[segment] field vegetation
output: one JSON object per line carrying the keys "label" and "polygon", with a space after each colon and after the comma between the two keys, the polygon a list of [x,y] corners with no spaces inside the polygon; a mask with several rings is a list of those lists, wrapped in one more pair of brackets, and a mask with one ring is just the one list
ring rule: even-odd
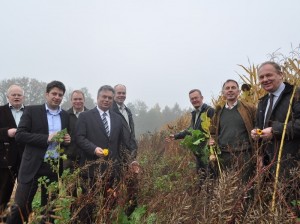
{"label": "field vegetation", "polygon": [[[85,196],[80,195],[80,188],[76,188],[79,179],[77,171],[71,175],[66,173],[60,177],[61,181],[54,186],[52,186],[54,190],[59,187],[60,192],[58,198],[48,208],[55,207],[55,223],[76,223],[76,215],[83,205],[94,202],[97,206],[97,223],[122,223],[127,224],[136,223],[164,223],[168,224],[179,223],[191,224],[198,223],[213,223],[217,224],[230,223],[295,223],[300,221],[295,211],[300,209],[300,199],[296,198],[290,204],[285,201],[285,187],[293,188],[299,191],[300,175],[300,165],[294,169],[292,174],[294,178],[288,182],[283,183],[279,180],[275,194],[276,198],[273,209],[271,205],[274,191],[274,183],[261,185],[264,171],[260,170],[247,184],[242,184],[239,171],[223,172],[218,179],[205,178],[203,184],[199,185],[199,179],[202,175],[196,175],[194,157],[191,151],[181,146],[180,141],[168,143],[165,142],[165,137],[170,134],[185,129],[189,124],[191,116],[187,113],[173,122],[166,124],[158,132],[142,134],[139,140],[138,160],[140,164],[140,169],[138,175],[127,172],[117,189],[112,189],[111,195],[106,197],[107,201],[102,200],[107,192],[102,192],[101,187],[103,183],[99,183],[99,190]],[[241,99],[257,104],[259,98],[265,94],[258,84],[257,75],[257,65],[246,67],[241,65],[245,73],[240,75],[242,81],[250,86],[250,90],[242,92]],[[277,55],[272,60],[278,59],[284,70],[286,81],[299,86],[300,64],[299,54],[295,51],[288,57],[281,57]],[[130,179],[138,180],[137,207],[128,218],[124,212],[132,205],[133,201],[127,198],[128,192],[126,185]],[[35,223],[41,218],[37,201],[35,200],[36,212],[32,215],[31,222]],[[214,107],[222,105],[223,101],[221,96],[213,100]],[[75,198],[70,195],[75,186],[79,197]],[[72,203],[76,205],[71,215],[70,208]]]}

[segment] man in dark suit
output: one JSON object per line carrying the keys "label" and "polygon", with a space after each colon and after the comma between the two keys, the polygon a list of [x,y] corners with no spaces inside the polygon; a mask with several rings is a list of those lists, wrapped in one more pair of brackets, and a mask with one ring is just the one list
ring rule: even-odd
{"label": "man in dark suit", "polygon": [[130,147],[132,150],[129,155],[126,148],[122,149],[122,157],[126,163],[124,164],[129,164],[129,167],[124,167],[124,174],[125,180],[127,187],[127,202],[128,204],[125,210],[126,215],[129,216],[134,210],[137,206],[138,181],[137,176],[139,169],[139,164],[136,160],[137,152],[137,147],[138,149],[137,142],[135,136],[135,131],[133,118],[131,110],[125,105],[126,95],[126,89],[125,85],[119,84],[114,87],[115,93],[113,105],[112,110],[121,116],[123,125],[123,130],[124,134],[130,139]]}
{"label": "man in dark suit", "polygon": [[[271,61],[268,61],[261,64],[258,69],[258,78],[262,88],[268,93],[260,99],[258,106],[256,120],[256,127],[261,129],[261,133],[257,134],[257,129],[252,129],[251,134],[252,138],[259,141],[261,144],[260,150],[262,154],[258,165],[258,169],[261,170],[262,166],[268,166],[269,168],[267,181],[271,181],[275,178],[278,162],[280,162],[280,167],[278,179],[281,184],[282,192],[285,197],[287,204],[292,205],[291,201],[299,201],[300,196],[299,189],[299,176],[295,175],[298,168],[299,170],[300,152],[300,88],[283,81],[284,79],[284,75],[279,64]],[[280,161],[278,161],[279,150],[281,145],[281,140],[283,136],[286,119],[289,107],[292,109],[287,121],[281,157]],[[296,202],[294,208],[298,218],[300,214],[299,205],[298,207]],[[295,94],[293,95],[294,87],[295,89]]]}
{"label": "man in dark suit", "polygon": [[[68,130],[72,139],[75,139],[75,129],[78,118],[80,113],[89,110],[84,106],[85,102],[85,98],[84,93],[80,90],[74,90],[71,95],[71,101],[72,107],[67,111],[69,115],[69,126]],[[67,146],[64,153],[67,155],[67,159],[63,161],[64,170],[69,168],[71,172],[73,172],[77,165],[78,168],[78,165],[80,157],[80,152],[77,146],[76,145],[75,141],[72,141],[68,147]]]}
{"label": "man in dark suit", "polygon": [[[122,118],[110,109],[113,102],[114,90],[111,86],[105,85],[98,90],[97,99],[97,107],[88,111],[81,113],[78,119],[76,129],[76,142],[82,153],[81,155],[80,164],[83,166],[88,164],[89,168],[82,175],[85,183],[89,183],[88,186],[83,187],[83,194],[87,194],[87,187],[90,192],[94,190],[99,192],[99,190],[96,186],[96,182],[102,182],[104,174],[109,176],[105,178],[107,180],[104,187],[104,195],[107,191],[110,188],[114,189],[119,181],[120,175],[120,168],[123,162],[120,153],[120,147],[123,142],[129,149],[129,140],[123,135]],[[80,218],[82,223],[95,223],[95,217],[92,216],[97,207],[95,203],[86,206],[81,211]],[[108,156],[105,156],[104,149],[108,149],[109,151]],[[109,167],[108,162],[112,162],[112,168],[108,171]]]}
{"label": "man in dark suit", "polygon": [[[41,105],[29,106],[25,109],[18,127],[16,135],[16,141],[25,144],[25,147],[19,172],[18,179],[18,184],[15,196],[14,204],[11,208],[11,214],[8,218],[7,223],[12,224],[20,224],[28,221],[28,217],[32,209],[32,202],[38,187],[38,180],[40,177],[45,176],[50,180],[50,183],[57,180],[57,174],[53,172],[49,163],[45,162],[45,158],[54,162],[59,160],[59,154],[56,150],[57,143],[52,139],[58,131],[68,127],[68,114],[59,107],[61,103],[65,92],[65,88],[64,84],[58,81],[52,81],[47,85],[45,97],[46,99],[46,103]],[[41,206],[47,205],[48,199],[48,195],[45,187],[42,187],[41,192]],[[69,144],[71,139],[68,133],[63,138],[63,144]]]}
{"label": "man in dark suit", "polygon": [[124,135],[126,135],[130,140],[130,147],[133,151],[127,156],[125,157],[129,157],[128,159],[132,161],[136,158],[137,152],[137,147],[138,149],[137,142],[135,136],[135,130],[133,118],[131,111],[124,103],[126,99],[126,88],[123,84],[119,84],[114,87],[115,93],[113,105],[112,110],[121,116],[123,125],[123,129]]}
{"label": "man in dark suit", "polygon": [[24,101],[24,90],[20,86],[16,85],[12,85],[7,89],[7,94],[8,104],[4,105],[0,107],[0,216],[6,208],[11,196],[21,161],[22,155],[25,146],[15,141],[15,135],[24,107],[23,103]]}
{"label": "man in dark suit", "polygon": [[[201,91],[198,89],[191,89],[189,93],[189,97],[190,101],[194,108],[195,109],[191,112],[192,116],[190,126],[186,129],[182,131],[175,134],[170,134],[166,139],[167,142],[170,142],[171,140],[182,139],[187,135],[191,134],[189,130],[190,129],[203,131],[203,129],[201,125],[201,114],[203,113],[207,113],[208,118],[212,118],[214,114],[214,109],[208,105],[204,103],[203,102],[203,97]],[[199,174],[204,174],[204,178],[208,173],[208,166],[202,162],[200,157],[195,154],[196,162],[196,169]],[[206,143],[204,142],[198,147],[202,148],[204,147]]]}
{"label": "man in dark suit", "polygon": [[260,65],[258,69],[258,78],[262,87],[267,93],[265,96],[260,99],[258,106],[256,120],[256,126],[263,131],[258,135],[255,128],[251,131],[251,135],[254,139],[258,139],[262,140],[262,145],[264,160],[264,164],[257,164],[260,165],[269,165],[272,161],[271,174],[274,175],[277,162],[279,147],[283,132],[286,117],[289,106],[291,106],[291,116],[290,114],[286,128],[286,134],[283,146],[283,151],[281,161],[281,171],[280,169],[281,178],[285,178],[290,177],[290,169],[297,167],[300,159],[300,150],[299,152],[300,144],[300,89],[297,88],[291,105],[290,104],[290,99],[292,96],[294,86],[286,82],[283,82],[284,75],[280,67],[281,66],[274,62],[268,61]]}

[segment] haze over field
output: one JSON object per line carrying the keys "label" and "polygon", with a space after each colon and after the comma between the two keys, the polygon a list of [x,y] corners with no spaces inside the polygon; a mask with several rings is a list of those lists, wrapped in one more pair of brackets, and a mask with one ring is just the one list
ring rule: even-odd
{"label": "haze over field", "polygon": [[248,1],[231,0],[227,1],[179,0],[153,0],[149,1],[133,0],[114,0],[110,1],[96,0],[83,1],[77,0],[60,1],[56,0],[47,1],[34,0],[20,1],[0,1],[0,58],[1,62],[0,71],[1,80],[25,76],[48,82],[54,79],[63,81],[71,89],[87,87],[95,99],[98,88],[104,84],[114,85],[122,82],[128,89],[127,103],[142,99],[150,108],[157,102],[162,108],[166,105],[172,106],[177,102],[183,108],[189,108],[188,91],[194,87],[202,90],[206,102],[210,103],[210,97],[218,95],[222,84],[228,78],[240,80],[236,72],[244,72],[237,64],[248,65],[248,58],[251,63],[258,64],[268,59],[268,54],[278,51],[288,56],[292,48],[299,46],[300,31],[296,23],[300,20],[300,2],[296,0]]}

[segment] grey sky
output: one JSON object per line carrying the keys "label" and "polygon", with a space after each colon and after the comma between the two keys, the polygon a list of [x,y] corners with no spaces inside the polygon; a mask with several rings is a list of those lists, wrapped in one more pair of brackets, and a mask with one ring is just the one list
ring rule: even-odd
{"label": "grey sky", "polygon": [[98,88],[104,84],[114,85],[119,83],[126,84],[128,93],[127,102],[133,102],[138,99],[144,101],[150,108],[157,102],[162,108],[166,105],[173,106],[177,101],[183,109],[190,106],[187,93],[190,89],[198,88],[202,91],[206,102],[210,103],[211,96],[217,96],[224,81],[229,78],[240,80],[236,72],[243,72],[236,64],[248,65],[248,57],[251,63],[258,64],[268,59],[267,55],[280,48],[280,52],[287,55],[293,47],[299,46],[300,31],[299,26],[300,16],[299,12],[300,1],[296,0],[229,0],[217,0],[206,1],[200,0],[47,0],[0,0],[0,62],[0,79],[25,76],[48,82],[55,79],[64,82],[67,87],[72,89],[87,87],[95,99]]}

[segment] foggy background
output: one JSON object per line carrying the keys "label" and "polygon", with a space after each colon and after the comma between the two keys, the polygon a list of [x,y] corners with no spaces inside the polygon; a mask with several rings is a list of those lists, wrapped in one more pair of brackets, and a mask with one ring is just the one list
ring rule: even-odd
{"label": "foggy background", "polygon": [[189,108],[188,90],[199,87],[205,98],[205,102],[210,104],[212,96],[217,96],[224,81],[229,78],[240,80],[237,74],[244,72],[237,64],[248,66],[249,62],[257,64],[269,59],[268,53],[279,52],[287,55],[291,50],[299,45],[300,30],[299,26],[300,16],[299,12],[300,2],[296,0],[269,0],[265,1],[253,0],[204,1],[200,0],[89,0],[25,0],[7,1],[1,0],[0,5],[0,26],[1,30],[0,41],[0,80],[24,76],[47,82],[60,79],[68,88],[77,89],[86,87],[95,99],[98,88],[105,84],[114,85],[121,83],[127,86],[127,103],[141,100],[150,108],[157,103],[162,107],[166,105],[174,106],[176,102],[184,109]]}

